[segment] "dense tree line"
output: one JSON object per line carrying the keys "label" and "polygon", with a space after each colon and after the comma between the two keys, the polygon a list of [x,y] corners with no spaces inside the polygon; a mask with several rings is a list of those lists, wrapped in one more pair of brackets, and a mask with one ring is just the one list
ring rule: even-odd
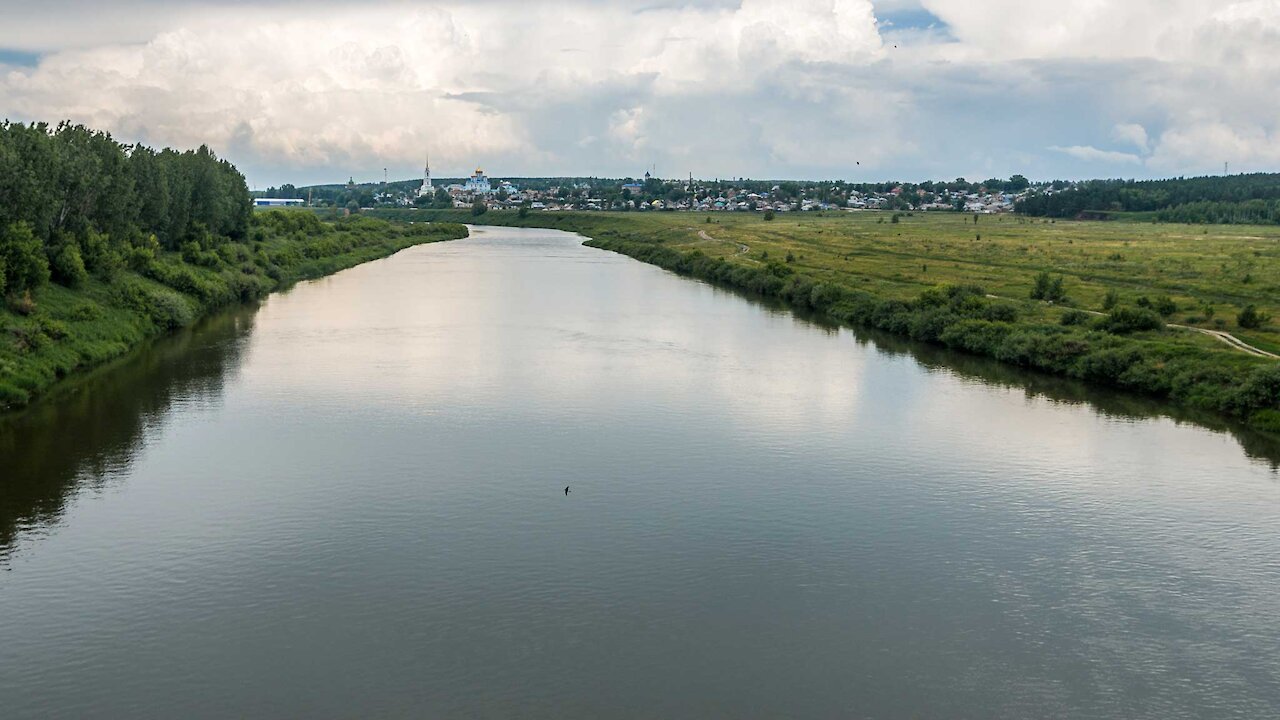
{"label": "dense tree line", "polygon": [[1020,201],[1016,208],[1017,212],[1036,216],[1070,218],[1093,212],[1151,212],[1157,220],[1206,223],[1274,223],[1280,221],[1280,174],[1248,174],[1231,176],[1214,176],[1143,181],[1123,180],[1097,180],[1085,182],[1061,191],[1036,193]]}
{"label": "dense tree line", "polygon": [[192,241],[208,252],[227,242],[244,239],[248,233],[252,207],[244,177],[228,162],[220,159],[207,147],[186,151],[120,144],[107,133],[64,122],[53,129],[45,123],[26,124],[7,121],[0,125],[0,262],[3,266],[4,291],[11,294],[33,290],[49,278],[73,286],[86,272],[107,271],[124,263],[131,249],[155,243],[163,249],[177,249]]}

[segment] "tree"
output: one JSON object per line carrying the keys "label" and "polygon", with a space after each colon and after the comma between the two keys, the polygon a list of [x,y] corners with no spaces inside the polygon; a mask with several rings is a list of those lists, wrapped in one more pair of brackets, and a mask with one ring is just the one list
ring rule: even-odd
{"label": "tree", "polygon": [[1054,302],[1060,302],[1066,299],[1066,295],[1064,287],[1064,280],[1062,276],[1053,277],[1045,270],[1036,276],[1035,283],[1030,295],[1032,299]]}
{"label": "tree", "polygon": [[763,219],[766,221],[770,221],[774,220],[775,216],[775,210],[769,209],[764,212]]}
{"label": "tree", "polygon": [[1254,304],[1248,304],[1237,316],[1237,323],[1241,328],[1250,329],[1256,329],[1261,327],[1270,320],[1270,316],[1258,310]]}
{"label": "tree", "polygon": [[58,250],[54,253],[50,267],[53,279],[64,286],[71,287],[78,287],[87,279],[88,274],[78,247],[75,242],[67,242]]}
{"label": "tree", "polygon": [[447,209],[453,207],[453,201],[447,190],[442,187],[435,190],[434,197],[433,206],[438,209]]}
{"label": "tree", "polygon": [[37,289],[49,281],[50,273],[49,266],[41,243],[27,223],[18,222],[10,225],[0,234],[0,256],[4,260],[5,285],[8,292],[15,294]]}
{"label": "tree", "polygon": [[471,209],[471,215],[478,217],[484,214],[488,211],[488,207],[482,199],[477,198],[473,203]]}

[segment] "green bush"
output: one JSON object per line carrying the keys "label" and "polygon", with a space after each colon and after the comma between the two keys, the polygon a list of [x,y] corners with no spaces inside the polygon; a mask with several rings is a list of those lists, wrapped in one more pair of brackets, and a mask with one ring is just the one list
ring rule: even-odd
{"label": "green bush", "polygon": [[1256,329],[1261,327],[1270,319],[1269,315],[1259,311],[1255,305],[1249,303],[1237,316],[1237,323],[1241,328],[1250,329]]}
{"label": "green bush", "polygon": [[29,393],[5,381],[0,380],[0,407],[20,407],[27,404],[29,400]]}
{"label": "green bush", "polygon": [[1268,409],[1255,412],[1250,418],[1250,424],[1256,428],[1269,432],[1276,433],[1280,433],[1280,410]]}
{"label": "green bush", "polygon": [[1119,307],[1114,309],[1107,315],[1099,319],[1098,324],[1099,328],[1114,334],[1126,334],[1134,332],[1162,329],[1165,324],[1162,318],[1151,309]]}
{"label": "green bush", "polygon": [[1120,294],[1114,289],[1109,289],[1105,295],[1103,300],[1102,307],[1103,311],[1109,311],[1117,307],[1120,301]]}
{"label": "green bush", "polygon": [[3,258],[6,292],[17,293],[37,289],[49,281],[50,273],[49,265],[40,240],[33,233],[30,226],[24,222],[18,222],[10,225],[0,233],[0,258]]}
{"label": "green bush", "polygon": [[1053,278],[1046,270],[1037,275],[1030,297],[1033,299],[1051,302],[1063,302],[1067,297],[1064,287],[1064,278],[1060,275]]}
{"label": "green bush", "polygon": [[1084,311],[1072,309],[1063,314],[1060,319],[1060,324],[1064,326],[1078,326],[1087,324],[1092,316]]}
{"label": "green bush", "polygon": [[57,340],[65,339],[69,334],[68,328],[64,322],[41,315],[34,319],[41,333],[52,339]]}
{"label": "green bush", "polygon": [[88,273],[77,245],[73,243],[64,244],[54,255],[50,267],[52,278],[61,285],[74,288],[80,286],[88,279]]}
{"label": "green bush", "polygon": [[69,313],[68,316],[72,321],[88,321],[98,319],[102,317],[102,309],[94,303],[86,302],[75,306]]}

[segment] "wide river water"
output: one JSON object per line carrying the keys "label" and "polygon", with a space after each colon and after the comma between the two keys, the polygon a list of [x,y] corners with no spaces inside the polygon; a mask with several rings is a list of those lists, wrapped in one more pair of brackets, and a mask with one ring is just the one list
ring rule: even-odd
{"label": "wide river water", "polygon": [[477,228],[470,239],[417,247],[280,294],[153,346],[0,424],[0,718],[33,718],[1191,718],[1280,717],[1280,448],[1248,432],[1168,415],[1161,406],[914,345],[832,329],[545,230]]}

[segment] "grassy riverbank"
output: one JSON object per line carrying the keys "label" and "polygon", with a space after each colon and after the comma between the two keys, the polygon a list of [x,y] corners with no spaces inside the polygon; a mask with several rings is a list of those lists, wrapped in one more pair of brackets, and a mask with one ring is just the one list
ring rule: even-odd
{"label": "grassy riverbank", "polygon": [[[618,213],[540,213],[490,212],[478,217],[458,211],[402,211],[384,217],[557,228],[590,236],[589,245],[620,252],[674,271],[780,300],[852,325],[875,328],[1022,366],[1134,391],[1249,420],[1257,427],[1280,432],[1280,361],[1243,352],[1208,334],[1166,326],[1170,323],[1230,334],[1265,352],[1280,352],[1280,329],[1272,319],[1280,309],[1280,228],[1256,226],[1206,226],[1050,221],[944,213],[893,216],[888,213],[780,214],[771,222],[756,214]],[[1255,319],[1241,328],[1241,314],[1252,305]],[[1053,302],[1031,298],[1033,294],[1056,298]]]}
{"label": "grassy riverbank", "polygon": [[181,251],[167,251],[156,245],[133,250],[126,264],[86,275],[71,287],[48,282],[24,297],[12,297],[0,311],[0,410],[24,406],[62,378],[121,356],[144,340],[186,325],[218,309],[258,298],[302,280],[322,276],[423,243],[466,237],[466,228],[454,223],[408,225],[361,217],[325,222],[306,211],[275,211],[253,214],[246,238],[240,242],[223,242],[208,251],[192,245]]}

